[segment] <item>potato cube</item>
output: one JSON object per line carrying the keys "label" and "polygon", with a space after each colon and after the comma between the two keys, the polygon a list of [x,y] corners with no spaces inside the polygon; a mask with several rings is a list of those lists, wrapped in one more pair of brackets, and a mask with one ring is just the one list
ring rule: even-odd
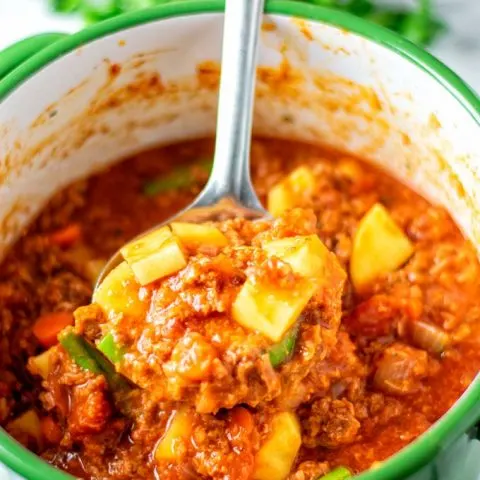
{"label": "potato cube", "polygon": [[36,356],[30,358],[28,364],[28,368],[31,373],[35,375],[39,375],[41,377],[46,380],[50,372],[51,365],[50,364],[50,358],[54,347],[51,348]]}
{"label": "potato cube", "polygon": [[128,263],[143,259],[153,253],[155,253],[160,249],[167,239],[171,238],[173,234],[169,226],[164,226],[134,240],[121,249],[121,254]]}
{"label": "potato cube", "polygon": [[32,438],[36,440],[37,445],[41,445],[42,438],[40,420],[37,413],[32,409],[24,413],[14,420],[7,424],[6,428],[8,432],[16,436],[25,435]]}
{"label": "potato cube", "polygon": [[316,289],[315,283],[306,279],[297,281],[294,289],[283,289],[257,283],[253,284],[249,279],[243,286],[233,304],[232,311],[233,318],[244,327],[251,330],[258,331],[275,342],[279,341],[295,322],[313,295]]}
{"label": "potato cube", "polygon": [[382,205],[377,203],[367,212],[360,222],[354,237],[350,265],[350,273],[353,284],[356,290],[360,290],[381,276],[394,271],[408,260],[414,251],[414,247],[408,238],[391,217],[388,212]]}
{"label": "potato cube", "polygon": [[182,222],[173,222],[171,226],[173,233],[180,239],[181,243],[187,247],[193,248],[197,248],[202,245],[209,245],[219,247],[223,247],[227,245],[228,241],[224,234],[217,228],[215,226],[203,224],[197,224]]}
{"label": "potato cube", "polygon": [[140,293],[141,288],[134,275],[132,270],[126,262],[123,262],[112,270],[94,292],[93,297],[93,302],[99,305],[103,310],[108,318],[114,318],[119,315],[137,318],[141,318],[146,315],[148,304],[146,300]]}
{"label": "potato cube", "polygon": [[142,285],[146,285],[154,281],[177,272],[186,266],[187,260],[177,237],[172,232],[170,227],[162,227],[132,242],[121,249],[121,253],[133,271],[138,282]]}
{"label": "potato cube", "polygon": [[306,236],[298,236],[271,241],[262,246],[269,256],[274,256],[289,264],[294,272],[308,278],[322,278],[325,274],[326,260],[331,253],[329,251],[321,241],[317,235],[310,235]]}
{"label": "potato cube", "polygon": [[298,452],[301,445],[301,430],[299,422],[295,414],[288,412],[283,412],[277,414],[273,417],[269,436],[256,455],[255,460],[255,464],[253,476],[254,480],[285,480],[289,474]]}
{"label": "potato cube", "polygon": [[192,419],[188,412],[188,411],[180,409],[173,413],[168,422],[166,431],[160,440],[155,450],[155,459],[158,461],[162,461],[177,462],[181,460],[181,455],[184,449],[178,447],[188,441],[192,431]]}
{"label": "potato cube", "polygon": [[267,203],[267,208],[270,213],[275,217],[279,216],[284,212],[294,207],[295,203],[291,193],[287,187],[284,183],[280,183],[271,188],[272,189],[268,192]]}
{"label": "potato cube", "polygon": [[267,203],[267,207],[270,213],[275,217],[279,216],[284,212],[299,205],[302,197],[312,195],[315,188],[315,178],[312,172],[308,167],[303,166],[296,169],[285,179],[270,190],[268,194]]}

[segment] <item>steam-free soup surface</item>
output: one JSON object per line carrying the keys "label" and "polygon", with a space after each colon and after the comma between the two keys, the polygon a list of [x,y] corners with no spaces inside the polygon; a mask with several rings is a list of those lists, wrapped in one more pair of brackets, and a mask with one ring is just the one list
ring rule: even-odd
{"label": "steam-free soup surface", "polygon": [[96,276],[109,256],[141,232],[171,217],[195,198],[207,180],[214,142],[203,140],[153,150],[124,161],[57,194],[4,260],[0,273],[0,424],[20,441],[53,464],[83,479],[114,479],[317,480],[331,472],[356,474],[393,455],[438,420],[470,384],[480,368],[480,267],[475,253],[444,209],[432,205],[390,176],[351,156],[316,147],[284,141],[257,139],[252,144],[252,171],[255,188],[276,219],[254,223],[239,219],[209,224],[207,231],[175,226],[167,231],[169,251],[162,246],[126,251],[124,263],[91,300]]}

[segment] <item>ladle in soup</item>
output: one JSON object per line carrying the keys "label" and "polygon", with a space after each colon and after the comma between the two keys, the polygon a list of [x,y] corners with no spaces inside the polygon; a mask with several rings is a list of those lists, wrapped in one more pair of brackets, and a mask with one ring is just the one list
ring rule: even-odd
{"label": "ladle in soup", "polygon": [[[249,219],[259,218],[268,215],[267,211],[263,208],[252,186],[249,161],[251,140],[253,106],[259,33],[264,7],[264,0],[226,0],[222,60],[215,151],[212,173],[206,186],[193,203],[174,217],[152,229],[154,230],[173,221],[185,221],[197,223],[208,221],[223,220],[239,216]],[[118,250],[110,259],[97,280],[97,287],[110,271],[123,260]]]}

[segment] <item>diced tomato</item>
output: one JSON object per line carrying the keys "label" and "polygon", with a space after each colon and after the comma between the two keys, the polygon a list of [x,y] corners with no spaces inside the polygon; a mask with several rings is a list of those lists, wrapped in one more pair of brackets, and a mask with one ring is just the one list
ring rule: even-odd
{"label": "diced tomato", "polygon": [[57,344],[58,343],[57,336],[67,326],[73,325],[74,321],[72,313],[64,311],[60,312],[53,312],[42,315],[36,321],[32,330],[34,335],[43,346],[48,348]]}
{"label": "diced tomato", "polygon": [[344,318],[343,322],[349,333],[358,336],[376,337],[385,336],[393,333],[399,321],[403,319],[414,320],[420,316],[422,309],[422,305],[420,301],[416,299],[398,299],[392,295],[378,294],[359,304],[349,315]]}
{"label": "diced tomato", "polygon": [[66,248],[70,247],[76,243],[80,239],[81,233],[81,228],[79,224],[74,223],[69,225],[50,234],[50,240],[53,244],[57,245],[62,248]]}
{"label": "diced tomato", "polygon": [[63,436],[60,426],[49,416],[42,418],[40,422],[41,426],[41,430],[43,438],[50,444],[54,445],[58,444],[61,440]]}

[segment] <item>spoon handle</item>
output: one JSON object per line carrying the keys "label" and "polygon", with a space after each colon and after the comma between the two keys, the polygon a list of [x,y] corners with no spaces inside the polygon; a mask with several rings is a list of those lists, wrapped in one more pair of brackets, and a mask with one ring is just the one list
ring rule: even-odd
{"label": "spoon handle", "polygon": [[225,18],[223,40],[223,53],[219,97],[219,104],[214,164],[209,184],[205,190],[218,199],[225,197],[231,197],[246,207],[261,209],[261,205],[253,189],[250,176],[250,152],[254,96],[259,33],[264,9],[264,0],[226,0]]}

